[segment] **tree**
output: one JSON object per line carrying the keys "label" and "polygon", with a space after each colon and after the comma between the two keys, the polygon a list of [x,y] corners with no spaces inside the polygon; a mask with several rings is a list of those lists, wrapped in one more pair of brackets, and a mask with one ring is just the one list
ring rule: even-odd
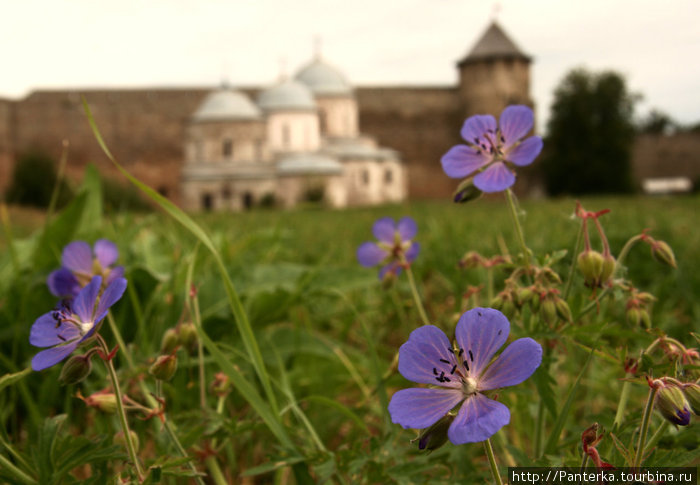
{"label": "tree", "polygon": [[550,116],[542,163],[546,187],[550,194],[620,193],[632,191],[631,154],[635,133],[635,127],[633,119],[634,106],[639,97],[629,93],[624,79],[620,74],[610,71],[598,73],[592,73],[584,69],[575,69],[567,75],[556,90]]}
{"label": "tree", "polygon": [[652,109],[646,118],[641,121],[638,128],[639,132],[645,134],[652,134],[657,135],[673,133],[678,130],[678,125],[670,116],[663,112],[656,109]]}
{"label": "tree", "polygon": [[55,163],[50,157],[41,153],[29,153],[18,158],[14,169],[11,182],[6,195],[7,202],[22,205],[26,205],[44,208],[49,205],[55,185],[60,183],[57,204],[58,208],[62,206],[71,198],[71,191],[64,180],[58,181]]}

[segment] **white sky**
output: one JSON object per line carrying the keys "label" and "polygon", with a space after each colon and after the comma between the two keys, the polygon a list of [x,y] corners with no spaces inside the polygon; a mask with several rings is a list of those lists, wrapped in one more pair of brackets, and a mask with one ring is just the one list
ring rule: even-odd
{"label": "white sky", "polygon": [[[0,97],[19,99],[35,89],[95,87],[214,86],[226,77],[232,85],[267,85],[275,81],[283,64],[291,75],[312,57],[314,36],[321,36],[323,57],[342,70],[354,85],[449,85],[457,82],[455,62],[466,54],[490,23],[496,2],[477,0],[5,0],[0,5]],[[612,69],[625,74],[630,90],[644,95],[637,112],[640,116],[657,107],[682,123],[700,122],[700,0],[501,0],[498,21],[525,52],[533,56],[532,87],[541,127],[547,118],[554,88],[571,68],[582,66],[595,70]]]}

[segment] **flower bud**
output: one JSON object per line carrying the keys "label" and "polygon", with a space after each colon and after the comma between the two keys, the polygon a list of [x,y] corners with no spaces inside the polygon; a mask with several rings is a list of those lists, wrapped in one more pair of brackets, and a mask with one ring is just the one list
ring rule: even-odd
{"label": "flower bud", "polygon": [[[122,446],[126,447],[126,440],[123,431],[119,431],[114,435],[113,440],[113,444]],[[135,452],[139,450],[140,444],[138,436],[136,432],[132,430],[128,430],[131,438],[131,441],[135,448]]]}
{"label": "flower bud", "polygon": [[520,288],[517,293],[517,302],[519,306],[523,306],[531,300],[532,300],[535,295],[534,290],[530,287],[525,288]]}
{"label": "flower bud", "polygon": [[552,324],[556,321],[557,317],[557,310],[555,302],[550,298],[546,298],[541,302],[540,314],[545,322],[548,324]]}
{"label": "flower bud", "polygon": [[177,359],[174,353],[169,355],[160,355],[149,369],[149,373],[159,380],[166,381],[170,380],[173,376],[177,368]]}
{"label": "flower bud", "polygon": [[571,322],[572,316],[569,306],[566,301],[561,298],[557,297],[555,301],[556,312],[560,319],[566,322]]}
{"label": "flower bud", "polygon": [[634,306],[630,306],[626,311],[626,319],[629,325],[633,326],[637,326],[641,324],[640,308]]}
{"label": "flower bud", "polygon": [[685,426],[690,423],[690,406],[682,390],[674,384],[664,384],[658,391],[656,397],[656,407],[665,419],[676,425]]}
{"label": "flower bud", "polygon": [[198,338],[197,331],[193,323],[189,322],[180,325],[178,331],[179,329],[179,340],[181,345],[188,350],[188,352],[192,353],[197,349]]}
{"label": "flower bud", "polygon": [[456,203],[465,203],[474,200],[478,199],[483,194],[481,190],[474,186],[472,177],[464,180],[459,184],[457,188],[453,194],[453,201]]}
{"label": "flower bud", "polygon": [[173,353],[180,344],[180,337],[177,330],[173,328],[168,328],[164,333],[161,342],[161,354],[169,354]]}
{"label": "flower bud", "polygon": [[602,268],[600,276],[600,283],[604,283],[608,282],[613,275],[616,265],[616,261],[614,257],[610,254],[603,255],[603,261]]}
{"label": "flower bud", "polygon": [[88,353],[84,355],[76,355],[69,358],[63,366],[58,381],[63,385],[77,384],[83,380],[90,374],[92,369],[91,358],[92,354]]}
{"label": "flower bud", "polygon": [[229,377],[223,372],[219,372],[215,374],[214,379],[210,387],[212,393],[218,397],[223,397],[227,395],[230,391],[232,387]]}
{"label": "flower bud", "polygon": [[595,287],[599,285],[601,275],[603,271],[604,258],[599,252],[591,250],[586,250],[579,255],[577,261],[579,269],[584,277],[585,284],[590,287]]}
{"label": "flower bud", "polygon": [[115,394],[110,392],[99,391],[83,399],[86,404],[91,407],[94,407],[105,413],[114,413],[117,408],[117,400]]}
{"label": "flower bud", "polygon": [[447,432],[455,417],[455,415],[447,414],[430,427],[421,431],[421,433],[413,442],[417,440],[418,444],[420,450],[424,450],[433,451],[445,444],[448,438]]}
{"label": "flower bud", "polygon": [[656,260],[660,262],[668,265],[674,268],[678,267],[677,266],[675,256],[672,249],[666,242],[657,240],[652,240],[651,245],[651,249],[652,255]]}
{"label": "flower bud", "polygon": [[688,383],[683,386],[683,392],[689,405],[691,409],[695,415],[700,415],[700,385],[697,383]]}
{"label": "flower bud", "polygon": [[651,323],[650,316],[647,310],[643,308],[639,309],[640,321],[643,327],[648,329],[651,328]]}

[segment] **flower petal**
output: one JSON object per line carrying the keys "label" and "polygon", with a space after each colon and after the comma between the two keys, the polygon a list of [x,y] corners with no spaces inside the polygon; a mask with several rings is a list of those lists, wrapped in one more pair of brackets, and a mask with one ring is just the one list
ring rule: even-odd
{"label": "flower petal", "polygon": [[500,192],[508,188],[514,184],[515,180],[515,175],[501,162],[496,162],[480,173],[475,176],[473,180],[475,186],[482,191],[486,193]]}
{"label": "flower petal", "polygon": [[93,318],[96,300],[101,286],[102,278],[99,276],[94,276],[91,281],[80,292],[74,300],[71,309],[80,319],[84,323],[92,322]]}
{"label": "flower petal", "polygon": [[496,352],[506,341],[510,326],[508,319],[499,311],[491,308],[475,308],[464,313],[459,319],[455,332],[457,342],[461,349],[464,349],[464,358],[470,360],[470,375],[479,376]]}
{"label": "flower petal", "polygon": [[468,118],[463,125],[460,133],[464,140],[471,144],[479,145],[486,140],[481,139],[486,132],[495,133],[497,126],[495,118],[491,115],[475,115]]}
{"label": "flower petal", "polygon": [[397,228],[401,241],[410,241],[416,236],[417,232],[417,225],[413,218],[406,216],[398,221]]}
{"label": "flower petal", "polygon": [[124,267],[122,266],[116,266],[109,271],[109,273],[105,279],[104,284],[108,285],[115,280],[115,279],[124,277],[125,271]]}
{"label": "flower petal", "polygon": [[74,272],[88,274],[92,274],[92,250],[89,244],[83,241],[74,241],[64,247],[62,254],[62,266]]}
{"label": "flower petal", "polygon": [[543,147],[543,142],[541,138],[537,136],[533,136],[526,139],[511,150],[507,155],[507,160],[518,166],[525,166],[531,164],[540,153]]}
{"label": "flower petal", "polygon": [[484,152],[477,150],[466,145],[455,145],[441,158],[441,163],[444,171],[450,178],[462,178],[468,176],[491,161],[492,157]]}
{"label": "flower petal", "polygon": [[479,382],[479,390],[490,390],[515,385],[521,383],[532,375],[541,363],[542,357],[542,346],[531,338],[522,338],[513,342],[502,352],[488,369],[484,373]]}
{"label": "flower petal", "polygon": [[510,421],[510,413],[508,408],[503,404],[477,393],[465,400],[457,416],[448,429],[448,437],[452,443],[457,445],[467,443],[484,441],[489,438]]}
{"label": "flower petal", "polygon": [[448,350],[453,347],[442,330],[432,325],[425,325],[414,330],[409,336],[409,340],[400,347],[398,368],[401,375],[413,382],[460,388],[459,379],[453,379],[449,381],[441,382],[435,378],[444,372],[445,377],[450,378],[452,368],[456,363],[454,354]]}
{"label": "flower petal", "polygon": [[399,276],[402,270],[402,266],[396,261],[392,261],[381,268],[378,277],[382,282],[386,276],[390,273],[395,277]]}
{"label": "flower petal", "polygon": [[420,244],[417,242],[413,242],[409,249],[405,252],[404,256],[405,256],[407,262],[411,262],[415,260],[418,255],[420,251]]}
{"label": "flower petal", "polygon": [[523,137],[532,129],[534,122],[534,114],[530,107],[523,105],[512,105],[505,108],[501,114],[499,121],[499,126],[501,134],[505,140],[504,145],[508,147]]}
{"label": "flower petal", "polygon": [[395,241],[395,225],[394,220],[390,217],[379,218],[374,224],[373,227],[373,234],[376,239],[387,244],[393,245]]}
{"label": "flower petal", "polygon": [[63,267],[50,273],[47,279],[47,286],[52,294],[60,298],[74,298],[80,291],[81,287],[76,277],[69,269]]}
{"label": "flower petal", "polygon": [[67,323],[63,323],[58,327],[56,326],[57,322],[53,317],[53,312],[48,312],[38,318],[31,327],[29,340],[31,344],[37,347],[47,347],[61,344],[79,337],[79,332],[75,326]]}
{"label": "flower petal", "polygon": [[461,401],[464,397],[460,390],[453,389],[408,388],[397,392],[393,395],[388,407],[393,422],[399,424],[405,428],[411,428],[420,429],[429,427],[446,414]]}
{"label": "flower petal", "polygon": [[356,253],[358,261],[362,266],[371,267],[380,263],[389,256],[389,252],[386,250],[379,247],[376,243],[370,242],[365,242],[359,246]]}
{"label": "flower petal", "polygon": [[31,364],[33,370],[38,371],[45,369],[54,365],[62,360],[75,350],[78,345],[78,341],[74,341],[64,345],[50,348],[40,352],[33,357]]}
{"label": "flower petal", "polygon": [[117,278],[107,286],[100,298],[95,315],[94,323],[97,323],[102,320],[111,306],[121,298],[127,286],[127,280],[123,278]]}
{"label": "flower petal", "polygon": [[117,261],[119,254],[118,248],[113,242],[106,239],[98,239],[94,245],[94,250],[95,256],[102,267],[105,268],[109,267]]}

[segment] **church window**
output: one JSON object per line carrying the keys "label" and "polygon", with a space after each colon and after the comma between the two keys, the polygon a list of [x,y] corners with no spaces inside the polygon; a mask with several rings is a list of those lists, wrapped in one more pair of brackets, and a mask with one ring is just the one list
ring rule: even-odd
{"label": "church window", "polygon": [[328,130],[327,114],[325,110],[320,108],[319,113],[319,120],[320,130],[322,134],[326,134]]}
{"label": "church window", "polygon": [[366,169],[362,171],[362,181],[364,185],[369,185],[370,179],[370,175],[368,170]]}
{"label": "church window", "polygon": [[233,141],[229,138],[227,138],[223,140],[222,147],[222,154],[225,160],[231,160],[233,155]]}
{"label": "church window", "polygon": [[282,142],[283,148],[289,148],[289,147],[291,143],[291,137],[290,128],[289,124],[284,124],[282,127]]}
{"label": "church window", "polygon": [[389,185],[390,184],[393,182],[393,171],[390,169],[386,169],[384,173],[384,178],[385,184]]}
{"label": "church window", "polygon": [[206,193],[206,192],[202,194],[201,199],[201,208],[206,211],[209,211],[213,209],[213,197],[211,193]]}

